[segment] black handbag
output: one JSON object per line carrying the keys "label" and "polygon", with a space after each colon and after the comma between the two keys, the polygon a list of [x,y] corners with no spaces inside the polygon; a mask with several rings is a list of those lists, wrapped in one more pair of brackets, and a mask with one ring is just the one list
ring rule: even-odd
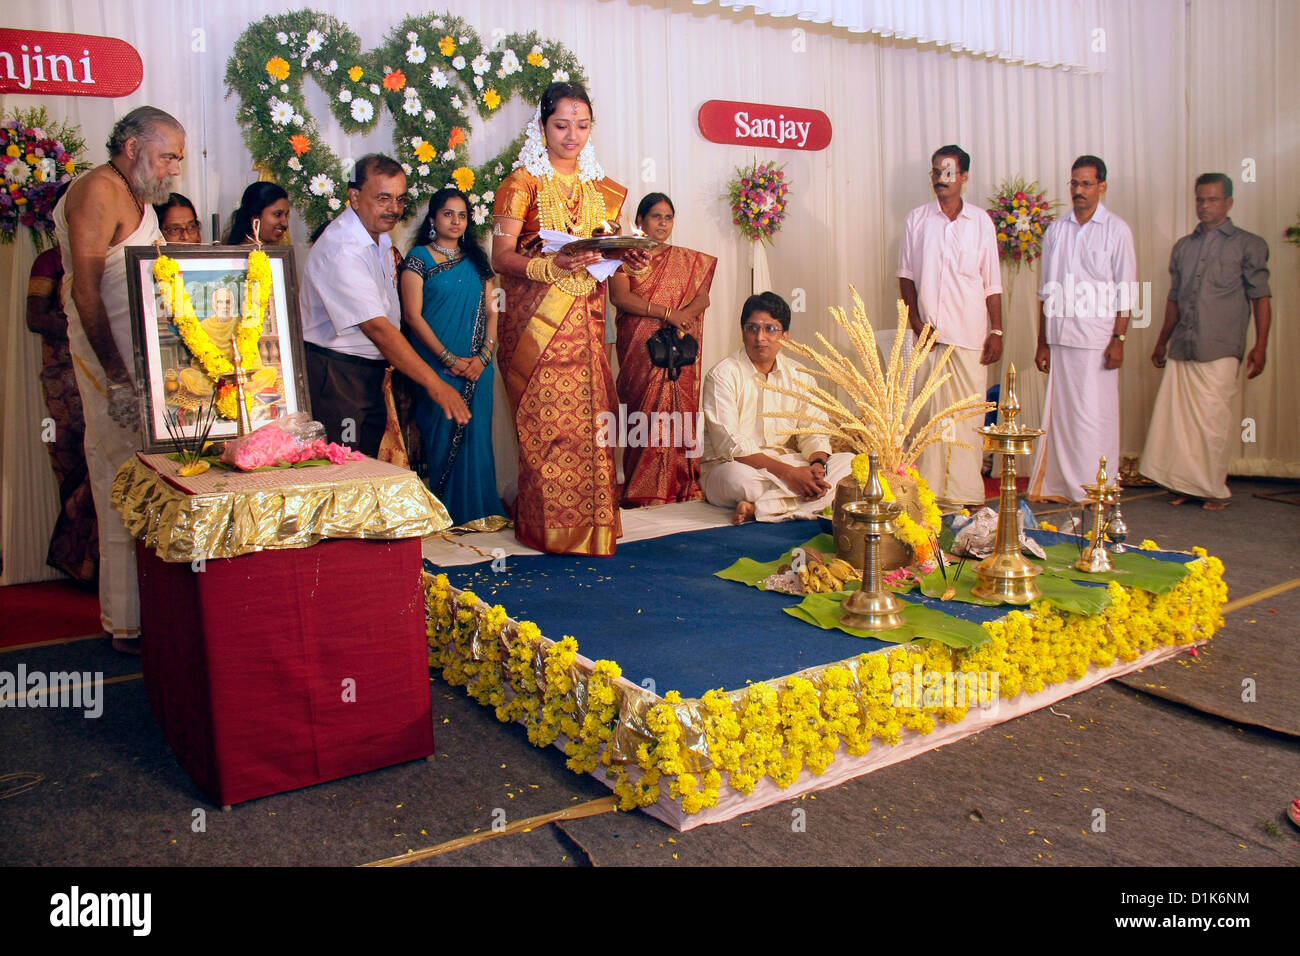
{"label": "black handbag", "polygon": [[665,326],[652,335],[647,341],[647,346],[651,363],[654,367],[666,369],[669,381],[675,381],[680,375],[682,369],[694,364],[698,360],[699,348],[697,340],[690,333],[683,333],[674,326]]}

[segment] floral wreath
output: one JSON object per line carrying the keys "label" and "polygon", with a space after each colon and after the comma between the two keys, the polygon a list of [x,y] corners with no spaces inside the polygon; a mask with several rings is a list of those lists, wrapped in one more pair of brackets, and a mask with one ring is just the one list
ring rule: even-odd
{"label": "floral wreath", "polygon": [[738,226],[743,236],[751,240],[771,243],[773,236],[781,227],[787,214],[789,189],[783,166],[779,167],[770,162],[759,163],[755,160],[750,166],[737,168],[735,177],[727,188],[733,224]]}
{"label": "floral wreath", "polygon": [[[213,383],[234,371],[234,365],[214,343],[198,319],[190,296],[184,284],[182,272],[177,261],[161,253],[152,268],[157,290],[169,285],[171,289],[171,318],[186,347],[199,362]],[[244,315],[253,314],[256,321],[246,324],[241,320],[235,331],[235,345],[239,350],[242,368],[250,371],[261,365],[258,345],[263,331],[265,315],[273,281],[267,254],[259,248],[249,253],[245,287]],[[218,413],[225,419],[234,420],[238,414],[234,387],[218,388],[216,404]],[[247,408],[252,411],[253,399],[251,393],[245,391],[244,400]]]}
{"label": "floral wreath", "polygon": [[1037,182],[1027,182],[1021,175],[1003,181],[996,189],[988,213],[994,223],[1000,261],[1010,263],[1016,269],[1033,262],[1041,256],[1045,230],[1056,217],[1054,210],[1063,205],[1058,201],[1048,201]]}
{"label": "floral wreath", "polygon": [[310,77],[327,93],[332,114],[348,136],[373,131],[385,105],[394,119],[393,150],[408,178],[411,198],[405,217],[416,215],[420,199],[452,184],[469,194],[474,231],[481,237],[487,234],[494,194],[527,137],[522,134],[479,167],[469,166],[468,140],[471,111],[487,120],[516,95],[535,105],[551,82],[586,80],[578,59],[559,42],[541,39],[535,31],[504,36],[488,47],[467,22],[449,13],[412,15],[402,20],[375,50],[362,52],[360,39],[347,24],[319,11],[301,10],[262,18],[241,34],[226,65],[227,94],[240,98],[236,115],[257,168],[277,171],[279,181],[312,230],[334,217],[347,201],[347,176],[340,158],[322,142],[320,126],[305,104],[304,81]]}

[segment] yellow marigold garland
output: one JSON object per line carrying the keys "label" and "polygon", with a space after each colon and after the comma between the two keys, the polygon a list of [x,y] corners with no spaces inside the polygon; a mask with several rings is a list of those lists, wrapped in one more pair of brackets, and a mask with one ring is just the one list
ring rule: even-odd
{"label": "yellow marigold garland", "polygon": [[[896,745],[906,729],[929,735],[938,721],[959,722],[968,709],[894,697],[894,676],[916,672],[997,675],[999,697],[1006,699],[1084,677],[1090,665],[1108,667],[1161,645],[1183,645],[1207,638],[1223,625],[1221,609],[1227,598],[1222,562],[1198,547],[1187,576],[1165,596],[1108,583],[1111,605],[1099,615],[1081,616],[1042,602],[983,625],[991,640],[977,648],[954,650],[936,642],[900,646],[829,666],[813,676],[798,675],[778,686],[758,682],[736,696],[712,689],[697,701],[685,701],[673,690],[646,710],[644,725],[652,737],[637,746],[632,766],[614,759],[611,739],[628,704],[615,684],[621,673],[614,661],[596,661],[583,696],[574,679],[578,647],[572,636],[550,644],[532,622],[520,622],[512,635],[503,608],[483,604],[470,591],[454,596],[446,575],[426,576],[430,661],[450,683],[466,685],[479,701],[494,706],[498,720],[524,723],[531,742],[543,747],[566,735],[567,766],[580,773],[604,766],[625,811],[657,802],[666,781],[668,794],[689,814],[717,805],[725,773],[733,790],[749,795],[765,775],[786,789],[807,769],[814,775],[825,772],[842,749],[854,757],[867,753],[873,740]],[[691,715],[704,747],[700,754],[687,749],[681,713]]]}

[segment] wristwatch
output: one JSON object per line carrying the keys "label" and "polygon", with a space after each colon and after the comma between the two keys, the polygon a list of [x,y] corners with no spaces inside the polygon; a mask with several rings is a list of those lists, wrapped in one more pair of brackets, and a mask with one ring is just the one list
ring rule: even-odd
{"label": "wristwatch", "polygon": [[827,458],[814,458],[809,461],[809,465],[817,464],[821,464],[824,469],[827,466],[828,460]]}
{"label": "wristwatch", "polygon": [[1119,340],[1122,343],[1124,343],[1126,339],[1126,334],[1120,333],[1114,333],[1112,337]]}
{"label": "wristwatch", "polygon": [[1003,338],[1004,334],[1004,329],[990,329],[988,334]]}

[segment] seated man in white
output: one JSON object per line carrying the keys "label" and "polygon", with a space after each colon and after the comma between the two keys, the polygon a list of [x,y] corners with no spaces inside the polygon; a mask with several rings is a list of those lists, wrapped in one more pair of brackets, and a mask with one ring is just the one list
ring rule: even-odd
{"label": "seated man in white", "polygon": [[797,376],[811,383],[813,377],[792,359],[779,355],[792,317],[788,303],[771,291],[749,297],[742,308],[741,324],[744,347],[714,365],[704,380],[701,406],[705,419],[700,481],[707,501],[715,505],[735,509],[733,520],[737,525],[753,518],[770,522],[813,517],[833,501],[835,484],[850,472],[852,456],[846,453],[831,454],[827,437],[782,434],[798,426],[793,418],[765,417],[767,411],[796,412],[808,406],[797,398],[763,388],[761,382],[789,389],[795,386]]}

